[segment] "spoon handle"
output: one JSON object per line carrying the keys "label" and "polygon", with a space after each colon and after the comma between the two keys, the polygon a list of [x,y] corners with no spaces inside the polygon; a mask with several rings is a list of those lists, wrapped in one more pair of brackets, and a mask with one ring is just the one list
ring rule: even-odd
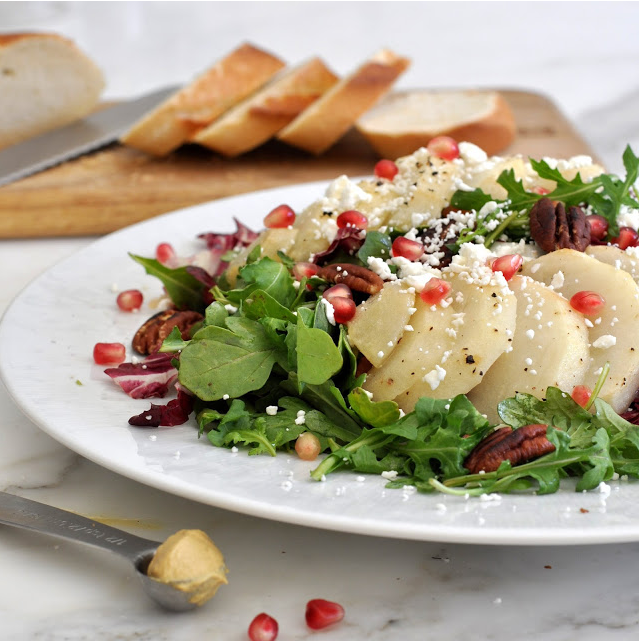
{"label": "spoon handle", "polygon": [[58,536],[96,546],[118,553],[128,558],[137,566],[144,560],[151,557],[159,543],[133,535],[105,524],[74,513],[4,492],[0,492],[0,523]]}

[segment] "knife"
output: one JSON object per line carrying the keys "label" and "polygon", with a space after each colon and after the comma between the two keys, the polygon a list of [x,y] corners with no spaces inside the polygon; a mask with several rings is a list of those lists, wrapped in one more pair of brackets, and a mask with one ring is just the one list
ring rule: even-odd
{"label": "knife", "polygon": [[123,134],[140,118],[176,91],[179,86],[171,86],[153,92],[133,100],[119,103],[115,106],[103,109],[86,118],[14,145],[0,151],[0,186],[43,170],[52,166],[94,150],[114,142]]}

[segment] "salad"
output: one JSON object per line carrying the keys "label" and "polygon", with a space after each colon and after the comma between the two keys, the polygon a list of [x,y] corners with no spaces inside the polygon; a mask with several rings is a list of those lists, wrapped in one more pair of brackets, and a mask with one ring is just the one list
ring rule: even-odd
{"label": "salad", "polygon": [[[205,249],[193,256],[180,257],[167,242],[158,246],[155,257],[130,256],[163,284],[168,306],[145,322],[132,340],[141,357],[125,364],[123,352],[113,358],[97,353],[96,362],[117,364],[104,371],[133,398],[164,397],[177,390],[176,397],[128,420],[134,426],[157,427],[194,422],[199,436],[213,446],[247,450],[249,455],[271,455],[283,450],[317,462],[310,476],[318,482],[337,469],[383,475],[392,489],[411,486],[420,491],[469,495],[530,490],[539,494],[556,492],[563,477],[577,476],[576,490],[589,490],[619,476],[639,476],[639,341],[633,332],[639,317],[639,204],[636,191],[639,159],[628,146],[624,153],[625,178],[606,173],[586,155],[566,160],[487,157],[476,145],[441,139],[405,158],[379,161],[371,178],[355,183],[343,175],[332,182],[323,196],[299,213],[282,203],[265,215],[263,232],[251,231],[238,221],[234,234],[200,234]],[[139,292],[121,293],[118,302],[123,311],[140,307]]]}

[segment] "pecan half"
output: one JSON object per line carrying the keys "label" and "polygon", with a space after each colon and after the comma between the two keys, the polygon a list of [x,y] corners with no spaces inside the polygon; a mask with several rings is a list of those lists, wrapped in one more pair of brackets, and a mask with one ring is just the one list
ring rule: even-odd
{"label": "pecan half", "polygon": [[465,460],[464,465],[471,473],[475,474],[481,471],[490,472],[497,470],[502,462],[508,460],[513,466],[527,462],[554,451],[555,447],[546,437],[547,426],[542,424],[530,424],[515,430],[508,426],[503,427],[495,431],[483,439],[471,452]]}
{"label": "pecan half", "polygon": [[197,312],[191,311],[181,311],[170,309],[159,312],[148,319],[137,331],[132,340],[132,347],[139,353],[146,355],[151,354],[158,351],[163,341],[170,333],[174,327],[178,327],[184,340],[189,338],[188,334],[193,325],[203,319],[203,316]]}
{"label": "pecan half", "polygon": [[354,291],[365,293],[370,295],[375,294],[383,288],[384,282],[376,273],[369,269],[362,266],[343,263],[345,264],[332,264],[320,267],[318,271],[317,276],[332,283],[343,283],[348,286]]}
{"label": "pecan half", "polygon": [[568,248],[583,252],[590,244],[590,223],[582,209],[575,206],[570,206],[567,211],[563,203],[553,201],[547,198],[542,198],[534,205],[529,214],[531,236],[544,251],[551,252],[560,249]]}

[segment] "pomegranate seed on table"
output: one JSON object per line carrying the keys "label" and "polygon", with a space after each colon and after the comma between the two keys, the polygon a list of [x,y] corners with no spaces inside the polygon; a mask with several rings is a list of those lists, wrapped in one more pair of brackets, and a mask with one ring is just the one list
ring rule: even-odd
{"label": "pomegranate seed on table", "polygon": [[121,311],[130,312],[139,310],[143,302],[143,293],[136,289],[132,289],[121,292],[117,297],[116,302]]}
{"label": "pomegranate seed on table", "polygon": [[306,608],[306,622],[310,629],[319,630],[325,628],[342,620],[345,614],[344,608],[338,603],[322,599],[313,599],[308,602]]}
{"label": "pomegranate seed on table", "polygon": [[437,136],[430,140],[427,146],[428,151],[433,155],[442,159],[445,160],[451,161],[459,157],[460,154],[457,142],[452,138],[448,136]]}
{"label": "pomegranate seed on table", "polygon": [[502,256],[495,259],[489,264],[493,272],[501,272],[506,280],[507,281],[511,280],[520,268],[523,263],[522,255],[516,254]]}
{"label": "pomegranate seed on table", "polygon": [[620,227],[619,232],[619,236],[611,239],[611,243],[618,246],[620,249],[624,250],[630,247],[635,247],[639,245],[639,234],[633,228],[627,227]]}
{"label": "pomegranate seed on table", "polygon": [[99,365],[119,365],[125,361],[126,349],[124,345],[120,343],[105,343],[99,342],[95,344],[93,351],[93,358],[95,363]]}
{"label": "pomegranate seed on table", "polygon": [[607,220],[602,216],[593,214],[586,216],[586,220],[589,222],[590,226],[591,243],[603,242],[607,235],[609,225]]}
{"label": "pomegranate seed on table", "polygon": [[295,442],[295,450],[299,458],[306,461],[312,461],[316,459],[321,451],[321,447],[319,439],[313,433],[305,432],[300,434]]}
{"label": "pomegranate seed on table", "polygon": [[248,629],[248,635],[250,640],[255,641],[271,641],[276,640],[279,628],[277,621],[266,613],[260,613],[251,622]]}
{"label": "pomegranate seed on table", "polygon": [[333,306],[334,319],[336,323],[344,324],[351,320],[355,316],[356,310],[356,304],[352,299],[338,296],[335,296],[328,299],[329,303]]}
{"label": "pomegranate seed on table", "polygon": [[570,304],[573,309],[587,316],[599,314],[605,305],[605,299],[597,293],[592,291],[580,291],[573,295],[570,300]]}
{"label": "pomegranate seed on table", "polygon": [[571,396],[574,401],[582,407],[585,407],[588,403],[592,394],[592,390],[588,386],[582,385],[576,385],[573,389]]}
{"label": "pomegranate seed on table", "polygon": [[391,250],[393,257],[402,257],[412,261],[416,261],[421,257],[424,252],[424,247],[422,243],[418,241],[409,239],[405,237],[400,236],[393,241]]}
{"label": "pomegranate seed on table", "polygon": [[160,243],[156,248],[156,258],[161,264],[166,265],[170,264],[175,257],[176,253],[172,245],[168,243]]}
{"label": "pomegranate seed on table", "polygon": [[296,216],[294,210],[289,206],[285,204],[282,204],[273,209],[264,219],[264,226],[269,229],[280,228],[285,228],[293,224],[295,221]]}
{"label": "pomegranate seed on table", "polygon": [[353,228],[364,229],[368,226],[368,220],[366,216],[357,210],[349,210],[343,212],[337,217],[336,222],[338,228],[353,227]]}
{"label": "pomegranate seed on table", "polygon": [[376,163],[374,169],[374,173],[376,177],[392,181],[399,171],[398,167],[393,161],[386,159],[382,159]]}
{"label": "pomegranate seed on table", "polygon": [[436,305],[446,298],[452,288],[449,282],[436,278],[431,278],[426,284],[419,294],[420,298],[428,305]]}
{"label": "pomegranate seed on table", "polygon": [[351,289],[347,285],[342,283],[338,283],[328,288],[324,291],[322,296],[330,302],[333,298],[338,297],[342,297],[347,298],[353,300],[353,295]]}

